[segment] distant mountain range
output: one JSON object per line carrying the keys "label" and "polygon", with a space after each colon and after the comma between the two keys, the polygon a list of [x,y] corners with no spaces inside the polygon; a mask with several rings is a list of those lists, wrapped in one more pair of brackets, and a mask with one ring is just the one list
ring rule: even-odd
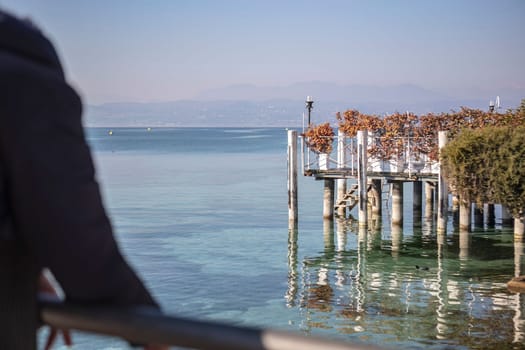
{"label": "distant mountain range", "polygon": [[[357,85],[341,85],[325,82],[304,82],[282,87],[260,87],[252,85],[237,85],[224,88],[204,91],[191,100],[143,103],[128,102],[124,103],[108,103],[96,106],[92,105],[88,106],[84,122],[86,126],[140,126],[211,127],[230,126],[237,127],[272,126],[297,127],[302,125],[302,116],[305,111],[305,99],[308,95],[313,96],[314,102],[311,121],[317,123],[335,120],[335,112],[353,109],[366,113],[380,114],[409,111],[419,114],[431,112],[447,112],[465,106],[473,108],[487,109],[489,99],[496,97],[486,93],[479,93],[479,97],[471,98],[450,97],[415,85],[408,84],[384,87]],[[515,108],[525,96],[525,89],[510,89],[496,92],[501,98],[503,108]]]}

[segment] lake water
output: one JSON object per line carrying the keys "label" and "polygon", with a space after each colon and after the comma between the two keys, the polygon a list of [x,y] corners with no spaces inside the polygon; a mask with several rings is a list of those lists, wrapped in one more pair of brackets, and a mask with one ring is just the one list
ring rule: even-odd
{"label": "lake water", "polygon": [[[524,273],[523,245],[514,245],[512,232],[501,228],[480,230],[466,236],[458,234],[450,223],[447,235],[438,239],[433,221],[414,221],[411,205],[405,204],[403,230],[390,230],[388,218],[389,203],[385,203],[383,220],[377,222],[366,232],[358,233],[353,220],[336,221],[332,226],[322,221],[322,182],[299,176],[299,228],[296,233],[288,231],[286,173],[287,132],[283,129],[186,128],[177,129],[114,128],[109,136],[109,129],[90,128],[86,130],[91,145],[106,206],[114,224],[117,238],[128,259],[143,278],[166,312],[185,317],[223,321],[231,324],[273,328],[398,348],[485,348],[489,349],[522,348],[525,340],[525,295],[508,292],[505,283],[517,273]],[[126,343],[117,339],[74,333],[75,349],[128,349]],[[405,201],[410,202],[411,185],[405,187]]]}

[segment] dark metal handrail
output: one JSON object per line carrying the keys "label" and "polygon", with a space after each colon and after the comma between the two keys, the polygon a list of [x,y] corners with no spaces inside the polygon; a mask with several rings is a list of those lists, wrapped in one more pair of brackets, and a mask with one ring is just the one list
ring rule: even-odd
{"label": "dark metal handrail", "polygon": [[122,308],[106,306],[93,306],[75,305],[52,301],[40,300],[40,315],[43,322],[55,328],[72,329],[119,337],[135,344],[163,344],[196,349],[225,350],[245,350],[249,349],[260,350],[324,350],[328,349],[339,350],[371,350],[379,348],[373,346],[349,344],[344,342],[297,334],[281,331],[232,326],[216,322],[200,321],[164,315],[157,311],[145,308]]}

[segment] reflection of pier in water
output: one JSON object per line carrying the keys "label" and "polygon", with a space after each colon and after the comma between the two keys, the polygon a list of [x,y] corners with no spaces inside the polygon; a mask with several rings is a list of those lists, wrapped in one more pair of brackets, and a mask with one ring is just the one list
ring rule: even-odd
{"label": "reflection of pier in water", "polygon": [[432,227],[432,223],[425,222],[405,236],[393,226],[388,231],[381,228],[381,221],[376,218],[375,224],[364,229],[347,220],[339,220],[335,223],[329,220],[324,222],[324,249],[319,255],[297,259],[297,231],[290,231],[289,246],[289,287],[286,295],[288,307],[300,307],[303,316],[302,327],[305,332],[355,335],[363,341],[381,338],[387,342],[402,343],[418,339],[425,343],[440,344],[497,346],[503,344],[522,344],[525,340],[525,299],[523,294],[508,292],[505,286],[508,276],[503,272],[513,268],[515,276],[524,273],[524,244],[512,244],[512,233],[487,236],[458,233],[451,235],[436,235],[425,228]]}

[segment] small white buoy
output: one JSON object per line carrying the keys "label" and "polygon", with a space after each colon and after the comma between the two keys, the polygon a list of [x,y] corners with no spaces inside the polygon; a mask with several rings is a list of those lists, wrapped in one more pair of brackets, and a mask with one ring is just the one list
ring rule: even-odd
{"label": "small white buoy", "polygon": [[149,127],[148,126],[147,131],[151,131],[151,127]]}
{"label": "small white buoy", "polygon": [[107,133],[111,136],[113,133],[113,131],[111,130]]}

